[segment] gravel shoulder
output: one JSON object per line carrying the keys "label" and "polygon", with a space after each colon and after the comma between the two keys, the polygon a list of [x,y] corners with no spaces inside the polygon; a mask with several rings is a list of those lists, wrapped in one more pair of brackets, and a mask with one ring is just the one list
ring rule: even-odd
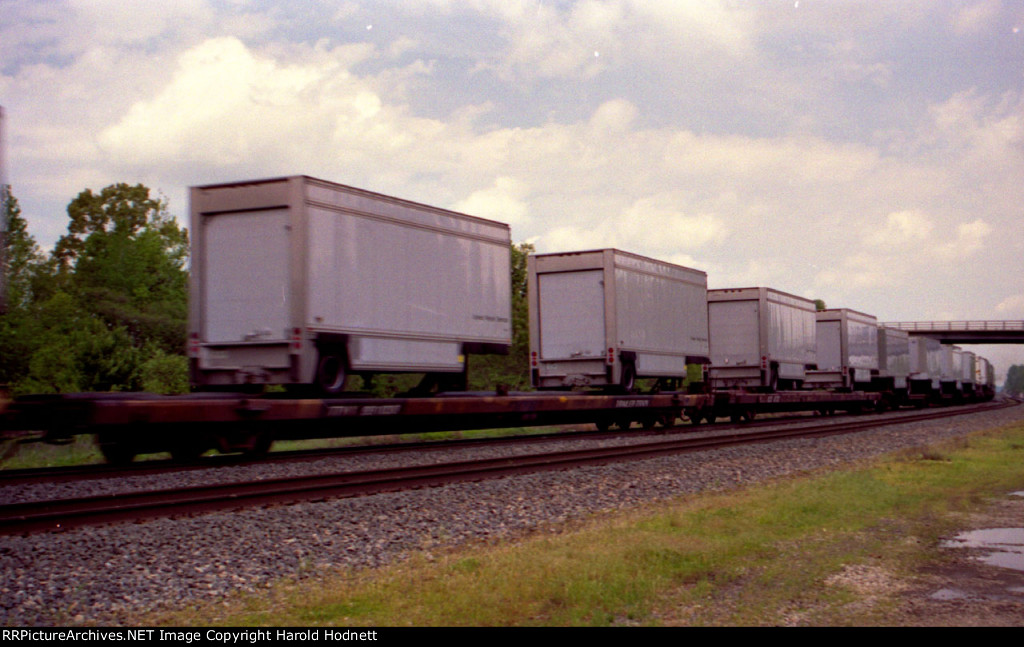
{"label": "gravel shoulder", "polygon": [[[374,567],[399,559],[410,552],[484,539],[512,537],[580,519],[596,512],[612,511],[686,494],[734,488],[785,475],[837,466],[902,448],[921,446],[1024,419],[1023,407],[940,420],[882,427],[872,431],[814,440],[796,440],[558,472],[536,474],[365,497],[77,530],[65,533],[0,538],[0,623],[18,626],[129,624],[140,612],[177,607],[204,600],[216,601],[232,591],[256,591],[285,579],[310,577],[329,569]],[[955,580],[956,571],[923,573],[914,594],[906,592],[908,625],[939,625],[945,612],[927,597],[944,576]],[[971,617],[982,617],[965,600],[947,600]],[[978,598],[994,614],[1002,601]],[[1024,525],[1024,516],[1017,515],[1017,525]],[[1024,616],[1016,606],[1017,621]]]}

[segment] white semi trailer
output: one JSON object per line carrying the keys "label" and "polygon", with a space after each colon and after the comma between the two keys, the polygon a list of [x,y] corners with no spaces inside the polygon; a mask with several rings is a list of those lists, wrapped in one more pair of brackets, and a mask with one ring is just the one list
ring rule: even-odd
{"label": "white semi trailer", "polygon": [[712,386],[719,388],[754,387],[770,390],[800,388],[805,380],[807,370],[816,366],[816,307],[812,300],[764,287],[708,290],[711,363],[710,378]]}
{"label": "white semi trailer", "polygon": [[909,338],[910,357],[911,361],[909,378],[911,393],[931,396],[939,392],[940,387],[941,367],[943,351],[943,347],[940,340],[928,337],[913,336]]}
{"label": "white semi trailer", "polygon": [[671,388],[687,377],[687,364],[707,364],[709,353],[707,305],[707,277],[705,272],[613,249],[534,255],[527,258],[532,381],[535,387],[546,389],[588,387],[632,391],[637,378],[659,378]]}
{"label": "white semi trailer", "polygon": [[199,388],[233,388],[248,384],[316,385],[327,395],[343,391],[346,375],[394,372],[423,373],[434,379],[433,387],[464,388],[467,353],[506,353],[511,343],[510,229],[504,224],[304,176],[192,187],[191,191],[192,279],[190,288],[189,341],[192,381]]}
{"label": "white semi trailer", "polygon": [[817,370],[809,371],[805,383],[817,387],[832,387],[849,389],[868,388],[879,371],[878,326],[875,316],[844,308],[822,310],[816,313],[816,348]]}

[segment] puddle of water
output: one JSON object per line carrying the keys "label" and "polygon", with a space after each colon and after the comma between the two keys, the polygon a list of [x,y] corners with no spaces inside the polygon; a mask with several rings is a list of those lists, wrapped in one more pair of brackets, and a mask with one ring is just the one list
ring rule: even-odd
{"label": "puddle of water", "polygon": [[943,547],[954,548],[976,548],[989,549],[993,551],[980,560],[994,566],[1024,571],[1024,528],[996,528],[971,531],[959,534],[956,538],[943,543]]}
{"label": "puddle of water", "polygon": [[933,599],[946,601],[951,600],[965,599],[969,596],[961,591],[955,589],[943,588],[928,596]]}
{"label": "puddle of water", "polygon": [[1017,491],[1015,492],[1011,492],[1010,494],[1011,496],[1015,496],[1024,497],[1024,491]]}

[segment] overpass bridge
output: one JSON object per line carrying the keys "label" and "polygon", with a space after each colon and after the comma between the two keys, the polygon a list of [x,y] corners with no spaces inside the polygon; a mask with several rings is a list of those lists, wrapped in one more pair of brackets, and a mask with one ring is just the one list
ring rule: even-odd
{"label": "overpass bridge", "polygon": [[1024,344],[1024,321],[932,321],[930,322],[886,322],[878,325],[906,331],[911,335],[935,338],[946,344]]}

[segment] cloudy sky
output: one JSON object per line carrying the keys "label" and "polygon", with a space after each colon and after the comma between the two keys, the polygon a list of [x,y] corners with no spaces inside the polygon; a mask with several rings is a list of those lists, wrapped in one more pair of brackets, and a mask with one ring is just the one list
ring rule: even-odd
{"label": "cloudy sky", "polygon": [[[1024,4],[1017,0],[356,0],[288,3],[256,0],[0,0],[0,104],[6,111],[7,177],[38,242],[47,248],[66,230],[66,205],[80,190],[140,181],[169,198],[171,212],[187,220],[187,186],[301,173],[507,222],[516,241],[530,241],[542,252],[614,247],[705,270],[712,288],[764,285],[876,315],[880,321],[950,319],[1024,319]],[[1024,363],[1024,346],[972,347],[996,362],[1002,375],[1010,363]]]}

